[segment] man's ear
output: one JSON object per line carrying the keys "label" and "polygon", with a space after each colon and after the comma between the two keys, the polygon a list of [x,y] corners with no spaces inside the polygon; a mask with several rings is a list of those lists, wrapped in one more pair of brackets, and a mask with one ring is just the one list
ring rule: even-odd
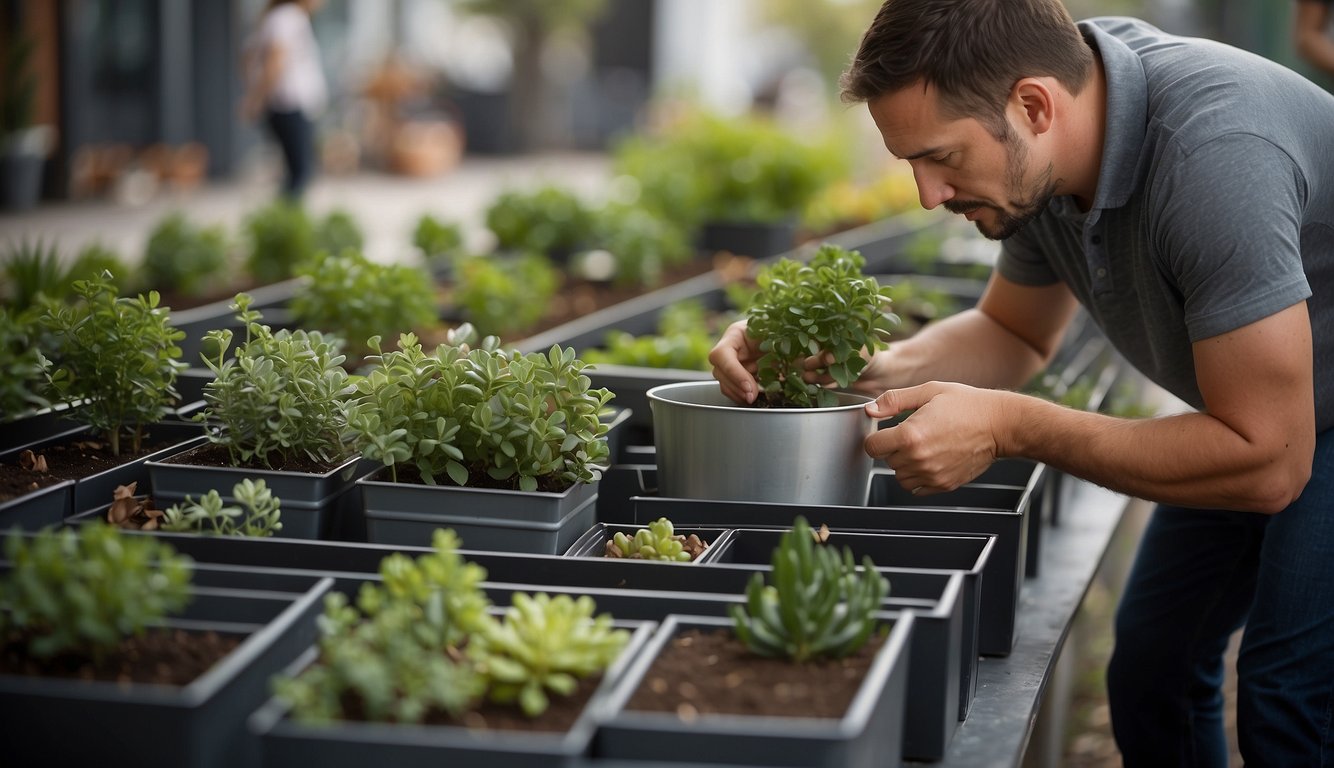
{"label": "man's ear", "polygon": [[1056,100],[1050,86],[1044,79],[1032,77],[1019,79],[1012,88],[1010,102],[1016,113],[1015,117],[1035,135],[1043,134],[1050,130],[1055,116]]}

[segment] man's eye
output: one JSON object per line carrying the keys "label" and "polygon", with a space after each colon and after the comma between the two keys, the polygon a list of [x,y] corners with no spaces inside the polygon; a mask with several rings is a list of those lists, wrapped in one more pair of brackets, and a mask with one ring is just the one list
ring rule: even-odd
{"label": "man's eye", "polygon": [[932,157],[933,162],[939,163],[943,163],[955,153],[948,153],[943,155],[939,156]]}

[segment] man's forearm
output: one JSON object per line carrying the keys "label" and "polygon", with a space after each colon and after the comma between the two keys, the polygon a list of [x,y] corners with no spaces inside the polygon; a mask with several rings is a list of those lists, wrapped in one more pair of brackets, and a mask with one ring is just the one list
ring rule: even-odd
{"label": "man's forearm", "polygon": [[1186,506],[1273,513],[1287,506],[1310,474],[1310,457],[1302,441],[1270,446],[1249,440],[1218,419],[1203,412],[1157,418],[1129,420],[1071,409],[1033,397],[1011,394],[1006,405],[1006,442],[998,446],[1002,456],[1020,456],[1040,461],[1113,490],[1149,500]]}

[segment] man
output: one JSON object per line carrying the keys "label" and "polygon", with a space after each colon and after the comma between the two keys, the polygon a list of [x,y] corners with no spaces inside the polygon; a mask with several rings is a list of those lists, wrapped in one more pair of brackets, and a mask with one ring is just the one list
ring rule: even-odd
{"label": "man", "polygon": [[1334,77],[1334,40],[1329,36],[1328,31],[1330,25],[1332,0],[1298,0],[1294,21],[1293,35],[1296,51],[1307,62],[1323,71],[1327,75]]}
{"label": "man", "polygon": [[[868,438],[865,449],[895,468],[900,484],[915,493],[935,493],[966,484],[998,457],[1026,456],[1124,493],[1160,502],[1146,531],[1117,617],[1116,648],[1108,676],[1114,731],[1126,765],[1226,765],[1221,699],[1222,659],[1230,632],[1246,624],[1239,662],[1238,729],[1248,765],[1314,766],[1334,760],[1334,381],[1334,311],[1328,290],[1334,263],[1334,98],[1299,76],[1263,59],[1213,42],[1173,37],[1134,19],[1096,19],[1075,25],[1058,0],[887,0],[867,32],[843,83],[845,100],[866,102],[889,151],[911,164],[922,204],[967,216],[983,234],[1003,241],[999,264],[976,308],[942,321],[873,358],[857,387],[879,396],[867,413],[880,420],[911,410],[907,419]],[[1195,407],[1192,413],[1132,421],[1069,409],[1003,389],[1021,386],[1049,360],[1079,302],[1120,351],[1148,377]],[[756,348],[740,323],[728,329],[710,355],[724,392],[738,402],[753,400]]]}

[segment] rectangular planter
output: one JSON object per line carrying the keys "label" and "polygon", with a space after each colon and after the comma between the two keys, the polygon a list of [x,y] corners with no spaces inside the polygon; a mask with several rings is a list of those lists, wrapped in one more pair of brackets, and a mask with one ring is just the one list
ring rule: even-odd
{"label": "rectangular planter", "polygon": [[[618,531],[632,538],[637,531],[647,527],[643,525],[619,525],[599,522],[590,527],[564,554],[568,557],[595,558],[604,558],[606,545]],[[708,545],[697,559],[677,564],[701,564],[717,561],[719,555],[726,547],[725,543],[732,533],[729,529],[691,527],[685,528],[674,527],[674,533],[686,536],[695,534]],[[652,562],[672,563],[650,560]]]}
{"label": "rectangular planter", "polygon": [[0,422],[0,458],[33,444],[89,430],[86,425],[71,417],[74,411],[68,408],[58,408],[16,418],[10,421]]}
{"label": "rectangular planter", "polygon": [[741,221],[709,221],[702,225],[697,244],[709,259],[714,253],[723,252],[759,259],[780,256],[796,248],[796,220],[787,219],[775,222]]}
{"label": "rectangular planter", "polygon": [[595,520],[598,483],[578,484],[561,493],[511,491],[480,488],[391,482],[381,479],[386,473],[382,471],[357,481],[361,490],[370,542],[383,544],[429,546],[435,528],[452,528],[467,549],[553,554],[564,552]]}
{"label": "rectangular planter", "polygon": [[136,493],[143,494],[151,491],[151,482],[147,462],[158,461],[207,442],[203,425],[178,422],[163,422],[153,426],[147,437],[154,441],[172,441],[170,445],[152,453],[101,472],[77,480],[74,491],[72,513],[74,514],[106,506],[111,502],[115,488],[133,482],[137,483]]}
{"label": "rectangular planter", "polygon": [[626,710],[625,705],[642,682],[657,655],[680,629],[691,627],[730,627],[731,621],[707,617],[670,616],[613,691],[605,719],[598,731],[597,756],[615,759],[698,760],[735,765],[792,766],[818,766],[824,768],[866,768],[898,765],[902,748],[903,718],[913,616],[907,613],[896,620],[846,715],[839,719],[702,715],[687,723],[674,714]]}
{"label": "rectangular planter", "polygon": [[236,503],[231,489],[243,479],[264,480],[270,491],[281,500],[281,520],[284,527],[275,535],[286,538],[316,539],[328,537],[334,528],[333,520],[342,503],[350,496],[355,501],[355,480],[374,469],[375,464],[355,457],[322,474],[315,474],[263,469],[190,465],[185,451],[146,463],[153,495],[158,506],[163,508],[185,500],[186,496],[196,499],[215,489],[227,504]]}
{"label": "rectangular planter", "polygon": [[59,526],[70,513],[72,509],[75,480],[65,480],[0,503],[0,531],[6,531],[16,527],[26,531],[36,531],[48,526]]}
{"label": "rectangular planter", "polygon": [[258,764],[258,741],[245,730],[245,718],[268,697],[269,677],[292,661],[316,637],[316,619],[332,581],[321,578],[300,594],[257,593],[231,589],[196,588],[196,598],[181,617],[169,621],[170,626],[247,634],[245,640],[225,658],[193,682],[180,688],[107,682],[0,676],[0,708],[6,712],[5,760],[24,765],[128,765],[170,768],[221,768],[225,766]]}
{"label": "rectangular planter", "polygon": [[[483,765],[510,768],[546,768],[550,766],[574,766],[590,753],[597,724],[596,715],[603,709],[612,688],[649,640],[654,626],[647,623],[637,625],[623,654],[608,670],[584,712],[568,732],[550,733],[515,731],[481,731],[461,727],[352,722],[339,722],[336,727],[316,727],[299,724],[287,717],[290,708],[276,699],[271,699],[250,717],[249,729],[261,739],[263,764],[267,768],[320,766],[330,768],[388,765],[404,768],[450,765]],[[286,671],[293,675],[315,661],[317,650],[312,646]]]}
{"label": "rectangular planter", "polygon": [[981,586],[978,650],[983,655],[1007,656],[1013,646],[1016,629],[1015,615],[1023,580],[1028,519],[1031,497],[1026,490],[1005,486],[964,487],[952,492],[926,497],[913,497],[901,489],[890,472],[873,470],[869,505],[865,507],[837,506],[814,507],[792,504],[706,501],[652,497],[633,498],[636,523],[665,516],[680,525],[713,525],[731,527],[768,527],[789,525],[800,514],[816,526],[822,523],[843,530],[982,534],[993,534],[997,537]]}

